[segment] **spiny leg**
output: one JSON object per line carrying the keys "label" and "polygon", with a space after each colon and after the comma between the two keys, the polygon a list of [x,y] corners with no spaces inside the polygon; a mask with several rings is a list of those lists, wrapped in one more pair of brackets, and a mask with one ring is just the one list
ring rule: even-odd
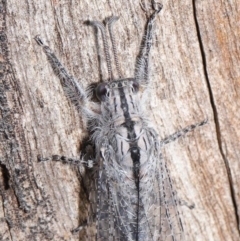
{"label": "spiny leg", "polygon": [[38,155],[37,158],[38,158],[38,162],[53,161],[58,161],[63,163],[64,164],[68,164],[72,166],[77,166],[79,170],[81,175],[84,176],[86,167],[87,168],[92,168],[94,164],[94,160],[88,159],[87,160],[84,156],[82,159],[69,158],[65,156],[55,155],[53,155],[50,157],[43,158],[41,155]]}
{"label": "spiny leg", "polygon": [[82,161],[81,159],[69,158],[65,156],[56,155],[52,155],[51,157],[44,158],[39,155],[38,156],[38,161],[40,162],[51,161],[49,160],[55,161],[59,161],[65,164],[74,165],[74,166],[85,165],[90,168],[93,166],[93,160],[85,160],[85,157]]}
{"label": "spiny leg", "polygon": [[93,168],[94,164],[95,164],[94,149],[91,145],[87,145],[81,155],[80,158],[69,158],[65,156],[56,155],[52,155],[51,157],[44,158],[40,155],[37,156],[38,160],[38,162],[51,161],[58,161],[63,163],[64,164],[68,164],[74,166],[78,166],[80,171],[81,175],[84,175],[85,171],[85,168]]}
{"label": "spiny leg", "polygon": [[162,7],[162,5],[154,2],[153,5],[154,10],[153,14],[149,17],[147,24],[145,35],[143,38],[140,52],[137,58],[136,66],[135,75],[136,80],[142,85],[147,86],[149,81],[149,53],[152,45],[154,30],[154,24],[157,14],[161,11]]}
{"label": "spiny leg", "polygon": [[88,99],[88,95],[76,80],[71,76],[68,73],[64,67],[49,47],[44,44],[39,35],[38,35],[34,38],[38,44],[42,47],[55,73],[60,79],[64,89],[65,93],[67,96],[84,116],[82,117],[88,117],[94,115],[92,111],[88,108],[87,109]]}
{"label": "spiny leg", "polygon": [[183,136],[189,132],[193,131],[195,128],[205,125],[208,121],[208,119],[207,119],[203,121],[202,122],[191,125],[184,128],[183,129],[176,132],[160,141],[160,145],[163,146]]}

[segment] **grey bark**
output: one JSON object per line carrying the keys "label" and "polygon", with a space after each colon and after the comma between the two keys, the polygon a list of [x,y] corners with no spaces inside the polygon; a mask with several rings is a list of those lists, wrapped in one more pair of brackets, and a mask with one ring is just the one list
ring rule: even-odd
{"label": "grey bark", "polygon": [[[112,15],[120,16],[115,32],[117,37],[118,49],[122,72],[127,77],[133,77],[135,63],[146,21],[146,14],[140,6],[140,1],[109,0],[100,2],[47,0],[32,1],[0,0],[0,99],[1,103],[0,142],[0,240],[86,240],[84,232],[74,237],[70,231],[84,221],[87,216],[87,201],[77,170],[69,166],[56,162],[38,163],[37,155],[46,157],[56,154],[72,157],[78,157],[82,139],[86,136],[87,132],[81,117],[65,96],[60,82],[53,72],[43,52],[33,39],[38,33],[42,37],[72,74],[85,86],[100,79],[100,74],[93,29],[83,23],[87,20],[102,20]],[[240,35],[239,18],[239,1],[170,1],[162,1],[164,7],[156,23],[156,35],[151,54],[151,74],[152,88],[151,111],[153,122],[156,124],[160,139],[188,125],[201,121],[207,117],[210,123],[179,140],[168,145],[163,151],[180,198],[196,205],[192,211],[183,206],[184,227],[187,240],[211,241],[216,240],[239,240],[239,222],[240,196],[239,192],[240,122],[240,100],[239,39]],[[149,12],[150,1],[145,0],[143,4]]]}

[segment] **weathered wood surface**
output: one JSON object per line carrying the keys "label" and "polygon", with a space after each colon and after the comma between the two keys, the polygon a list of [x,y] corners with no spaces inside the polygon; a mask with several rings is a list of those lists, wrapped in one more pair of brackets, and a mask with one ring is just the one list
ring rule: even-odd
{"label": "weathered wood surface", "polygon": [[[70,231],[86,218],[86,198],[80,184],[78,172],[73,168],[56,162],[37,163],[37,155],[47,156],[57,154],[73,157],[78,157],[81,141],[86,134],[81,117],[64,95],[60,82],[53,72],[42,50],[33,39],[38,33],[54,51],[71,73],[85,86],[99,80],[98,61],[93,29],[83,23],[87,20],[102,20],[112,15],[120,16],[115,29],[118,42],[118,49],[122,70],[126,77],[133,77],[135,61],[146,21],[146,16],[140,5],[140,1],[113,0],[93,2],[85,0],[80,1],[46,0],[32,1],[0,0],[0,20],[2,21],[6,11],[6,28],[1,25],[0,42],[1,53],[0,60],[0,98],[1,104],[0,141],[0,240],[26,241],[31,240],[85,240],[84,234],[73,236]],[[150,108],[153,120],[156,124],[161,138],[183,127],[201,121],[208,116],[209,124],[168,145],[163,151],[180,198],[195,204],[195,209],[190,210],[183,205],[183,214],[187,240],[209,241],[230,240],[240,240],[238,228],[240,201],[239,179],[240,167],[240,72],[239,65],[240,51],[239,47],[240,27],[239,1],[184,1],[163,0],[164,7],[156,22],[156,37],[151,54],[152,70],[152,98]],[[146,0],[142,3],[149,7],[150,1]]]}

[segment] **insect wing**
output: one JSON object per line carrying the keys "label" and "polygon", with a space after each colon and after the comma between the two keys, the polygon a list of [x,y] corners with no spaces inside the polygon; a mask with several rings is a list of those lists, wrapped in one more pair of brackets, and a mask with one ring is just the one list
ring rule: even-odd
{"label": "insect wing", "polygon": [[170,176],[169,171],[165,162],[160,153],[159,168],[159,174],[160,172],[159,179],[159,194],[161,198],[160,209],[161,222],[160,225],[161,229],[160,240],[169,241],[181,241],[185,240],[184,235],[182,223],[180,216],[179,209],[179,199],[177,199],[176,192],[174,188],[173,187],[172,180]]}
{"label": "insect wing", "polygon": [[125,185],[121,183],[122,173],[122,168],[117,164],[116,159],[116,155],[109,144],[107,151],[106,148],[104,152],[100,159],[98,181],[98,199],[96,221],[97,225],[97,241],[112,241],[135,240],[131,238],[133,230],[134,225],[129,222],[133,219],[130,213],[126,215],[130,208],[126,206],[128,202],[124,200],[128,198],[124,190],[126,190]]}
{"label": "insect wing", "polygon": [[125,240],[130,241],[184,241],[182,225],[178,208],[179,202],[172,184],[168,169],[164,161],[160,152],[160,147],[157,143],[155,134],[151,131],[145,130],[139,139],[143,138],[147,146],[145,150],[142,148],[140,153],[141,157],[139,185],[137,189],[136,181],[133,177],[132,172],[133,166],[122,165],[123,159],[129,156],[118,156],[116,150],[114,151],[111,145],[107,145],[100,159],[97,184],[98,188],[97,207],[96,215],[97,223],[97,240],[101,240],[121,241]]}

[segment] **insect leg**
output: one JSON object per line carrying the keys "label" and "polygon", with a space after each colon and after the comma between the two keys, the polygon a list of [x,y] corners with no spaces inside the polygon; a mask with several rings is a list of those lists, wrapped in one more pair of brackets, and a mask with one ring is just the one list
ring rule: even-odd
{"label": "insect leg", "polygon": [[183,129],[176,132],[168,136],[162,140],[160,141],[160,145],[163,146],[183,136],[189,132],[194,130],[195,128],[205,125],[208,121],[208,119],[207,119],[203,121],[202,122],[191,125],[184,128]]}
{"label": "insect leg", "polygon": [[139,84],[144,85],[144,86],[148,85],[149,79],[149,53],[152,45],[154,29],[154,23],[157,15],[161,10],[163,5],[155,3],[154,5],[153,3],[154,10],[153,14],[149,17],[146,28],[145,32],[145,36],[143,38],[140,52],[137,58],[136,64],[135,77]]}
{"label": "insect leg", "polygon": [[76,228],[75,227],[72,231],[71,229],[72,234],[77,234],[82,230],[88,226],[87,219],[84,223]]}
{"label": "insect leg", "polygon": [[193,203],[189,203],[186,201],[182,199],[181,200],[180,198],[179,203],[181,206],[185,206],[189,208],[190,209],[194,209],[195,208],[195,204]]}
{"label": "insect leg", "polygon": [[85,168],[92,168],[94,164],[95,160],[87,159],[85,157],[77,159],[78,158],[69,158],[65,156],[53,155],[50,157],[43,157],[40,155],[37,156],[38,162],[53,161],[59,161],[65,164],[68,164],[72,166],[78,166],[81,174],[84,174],[85,172]]}
{"label": "insect leg", "polygon": [[65,93],[67,96],[84,116],[82,117],[89,117],[93,115],[92,111],[87,107],[88,101],[88,94],[72,76],[70,76],[64,67],[49,47],[44,44],[39,35],[38,35],[34,38],[38,44],[42,47],[55,73],[60,79],[64,89]]}

